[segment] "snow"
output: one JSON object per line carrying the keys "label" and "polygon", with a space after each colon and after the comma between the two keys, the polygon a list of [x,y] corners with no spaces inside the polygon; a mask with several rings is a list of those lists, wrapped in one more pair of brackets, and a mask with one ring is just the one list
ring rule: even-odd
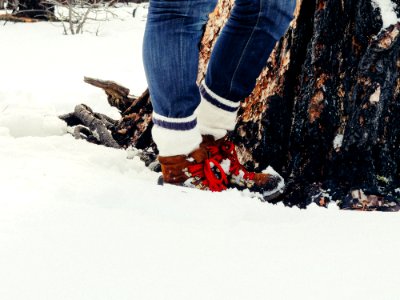
{"label": "snow", "polygon": [[65,124],[57,119],[58,115],[72,111],[77,103],[86,103],[96,110],[118,118],[117,111],[109,107],[103,92],[82,82],[83,75],[114,80],[130,88],[133,94],[140,94],[146,86],[141,58],[141,43],[144,21],[130,17],[102,22],[98,36],[88,33],[77,36],[65,36],[61,26],[54,24],[6,24],[0,31],[2,57],[0,81],[0,297],[8,300],[77,299],[296,299],[398,299],[400,270],[397,256],[400,250],[399,228],[400,220],[397,214],[342,212],[333,204],[326,210],[313,205],[306,210],[262,203],[245,192],[230,190],[220,193],[204,192],[180,187],[155,185],[158,175],[145,168],[133,150],[127,151],[107,148],[76,140],[68,134]]}
{"label": "snow", "polygon": [[380,101],[381,90],[381,87],[378,83],[378,86],[373,94],[372,93],[369,100],[371,102],[369,103],[376,104]]}
{"label": "snow", "polygon": [[395,5],[396,5],[393,1],[389,0],[372,0],[372,4],[374,8],[379,8],[382,18],[383,24],[382,29],[384,29],[390,26],[391,25],[395,24],[400,21],[395,11]]}
{"label": "snow", "polygon": [[344,138],[344,135],[342,134],[337,134],[334,139],[333,142],[333,146],[336,151],[339,151],[342,146]]}

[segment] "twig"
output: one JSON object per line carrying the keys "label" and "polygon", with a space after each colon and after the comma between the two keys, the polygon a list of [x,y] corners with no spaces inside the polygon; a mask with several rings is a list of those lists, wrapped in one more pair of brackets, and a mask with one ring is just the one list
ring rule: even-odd
{"label": "twig", "polygon": [[79,24],[76,31],[77,34],[83,32],[83,26],[87,20],[88,16],[91,11],[91,7],[88,7],[83,17],[81,22]]}

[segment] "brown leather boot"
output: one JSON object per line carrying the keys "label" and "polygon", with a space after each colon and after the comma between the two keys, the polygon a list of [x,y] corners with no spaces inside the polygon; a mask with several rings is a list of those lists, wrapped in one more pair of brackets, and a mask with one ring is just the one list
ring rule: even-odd
{"label": "brown leather boot", "polygon": [[159,181],[160,184],[166,183],[196,188],[202,190],[207,190],[219,192],[225,190],[228,183],[227,177],[222,168],[217,161],[209,156],[209,154],[204,147],[201,147],[194,151],[187,156],[183,155],[171,156],[165,157],[159,156],[159,161],[161,165],[162,173],[163,174]]}
{"label": "brown leather boot", "polygon": [[241,164],[240,164],[234,144],[225,137],[217,140],[215,140],[213,136],[206,135],[208,136],[203,136],[203,140],[201,147],[205,148],[223,168],[227,176],[230,183],[227,187],[233,187],[242,190],[247,188],[252,191],[261,193],[266,201],[274,199],[283,193],[285,185],[284,180],[279,174],[270,167],[261,173],[250,172]]}

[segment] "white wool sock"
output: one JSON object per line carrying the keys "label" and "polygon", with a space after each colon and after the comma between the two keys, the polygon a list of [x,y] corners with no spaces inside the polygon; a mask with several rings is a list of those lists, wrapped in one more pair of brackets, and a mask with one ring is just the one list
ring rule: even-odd
{"label": "white wool sock", "polygon": [[160,156],[164,156],[187,155],[198,148],[202,140],[202,138],[197,123],[196,117],[192,116],[185,118],[171,118],[165,117],[153,112],[153,121],[154,125],[152,129],[152,137],[157,146]]}
{"label": "white wool sock", "polygon": [[235,128],[237,114],[240,104],[239,102],[234,102],[217,95],[208,88],[203,81],[200,86],[201,102],[195,113],[197,115],[198,125],[201,135],[213,135],[217,139],[224,137],[227,133]]}

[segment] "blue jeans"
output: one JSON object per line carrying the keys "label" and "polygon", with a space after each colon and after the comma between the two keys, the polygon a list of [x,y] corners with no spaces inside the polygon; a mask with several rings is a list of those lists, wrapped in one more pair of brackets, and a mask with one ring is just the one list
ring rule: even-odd
{"label": "blue jeans", "polygon": [[199,105],[202,98],[208,99],[213,105],[229,112],[236,112],[240,101],[246,98],[254,88],[256,80],[264,66],[276,42],[285,33],[293,16],[296,0],[236,0],[230,16],[219,37],[213,50],[206,74],[204,86],[199,88],[196,83],[199,58],[199,46],[208,15],[216,6],[217,0],[150,0],[150,4],[143,45],[143,57],[146,75],[154,111],[153,118],[155,125],[165,129],[185,131],[193,129],[197,125],[197,120],[194,114]]}

